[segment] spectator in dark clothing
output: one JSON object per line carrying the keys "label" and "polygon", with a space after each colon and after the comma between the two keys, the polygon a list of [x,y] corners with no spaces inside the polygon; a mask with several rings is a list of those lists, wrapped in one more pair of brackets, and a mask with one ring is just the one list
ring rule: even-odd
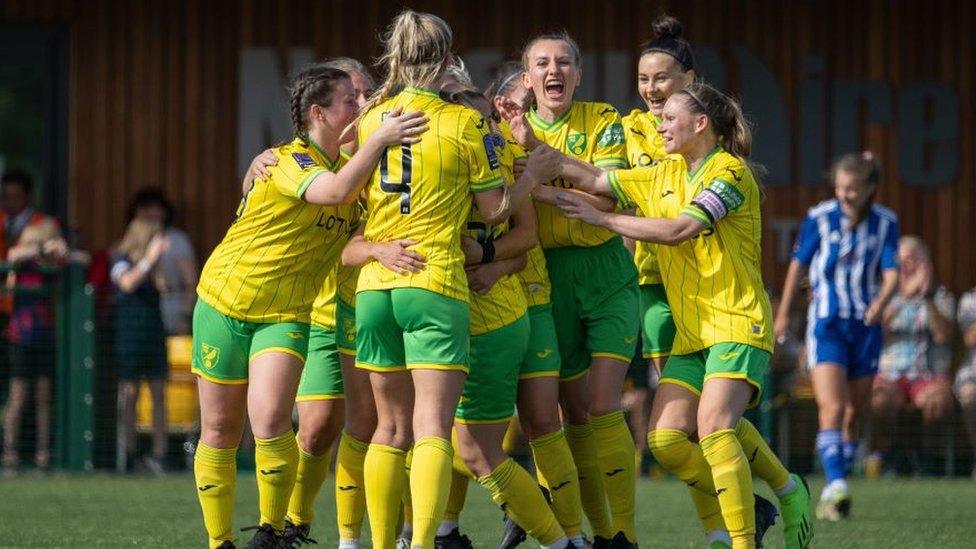
{"label": "spectator in dark clothing", "polygon": [[141,377],[148,379],[152,398],[152,455],[145,457],[142,464],[155,473],[163,473],[167,446],[167,430],[164,394],[168,370],[163,322],[160,307],[160,295],[156,283],[161,256],[166,252],[169,242],[163,231],[162,225],[136,218],[129,223],[124,238],[117,247],[112,261],[111,276],[115,290],[115,345],[119,382],[119,418],[127,455],[134,458],[135,446],[135,409]]}

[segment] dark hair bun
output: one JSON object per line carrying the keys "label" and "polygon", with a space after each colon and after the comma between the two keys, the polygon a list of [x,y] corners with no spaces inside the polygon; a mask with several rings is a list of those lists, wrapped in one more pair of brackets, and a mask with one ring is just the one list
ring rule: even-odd
{"label": "dark hair bun", "polygon": [[661,15],[656,18],[652,24],[652,29],[656,39],[671,38],[677,39],[681,36],[683,29],[682,24],[675,18],[669,15]]}

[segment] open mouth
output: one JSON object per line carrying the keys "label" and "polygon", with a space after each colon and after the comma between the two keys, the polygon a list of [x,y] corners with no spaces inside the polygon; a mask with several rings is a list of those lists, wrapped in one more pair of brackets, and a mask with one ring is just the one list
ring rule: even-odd
{"label": "open mouth", "polygon": [[545,84],[545,89],[546,95],[550,98],[554,99],[562,97],[565,90],[565,84],[561,82],[557,81],[550,81]]}
{"label": "open mouth", "polygon": [[662,98],[650,98],[648,101],[649,106],[653,109],[658,110],[662,109],[666,102],[666,99]]}

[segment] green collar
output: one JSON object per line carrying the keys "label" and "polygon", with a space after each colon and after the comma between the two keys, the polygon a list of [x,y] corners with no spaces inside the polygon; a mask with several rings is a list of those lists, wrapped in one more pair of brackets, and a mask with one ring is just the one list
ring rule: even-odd
{"label": "green collar", "polygon": [[[313,140],[310,137],[307,141],[310,145],[318,154],[323,160],[329,170],[334,172],[339,159],[339,157],[336,158],[336,160],[330,160],[326,152]],[[341,149],[339,155],[341,157]]]}
{"label": "green collar", "polygon": [[416,95],[428,96],[431,97],[440,98],[438,91],[425,88],[416,87],[408,86],[403,89],[403,92],[407,92]]}
{"label": "green collar", "polygon": [[556,129],[568,120],[576,104],[574,101],[568,110],[554,121],[550,122],[545,121],[538,115],[535,107],[532,107],[527,117],[531,124],[541,130],[547,132]]}
{"label": "green collar", "polygon": [[715,154],[723,150],[720,144],[715,146],[706,156],[694,172],[687,174],[687,182],[690,183],[694,181]]}

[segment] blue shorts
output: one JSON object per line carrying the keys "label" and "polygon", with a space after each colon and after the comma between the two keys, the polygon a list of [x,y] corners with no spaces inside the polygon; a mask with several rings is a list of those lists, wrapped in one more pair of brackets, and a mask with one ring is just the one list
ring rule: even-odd
{"label": "blue shorts", "polygon": [[838,364],[847,368],[847,377],[852,380],[875,375],[878,369],[878,362],[882,346],[882,329],[880,325],[867,326],[860,319],[827,318],[829,319],[818,319],[808,324],[806,338],[808,365],[811,369],[819,364],[828,363]]}

